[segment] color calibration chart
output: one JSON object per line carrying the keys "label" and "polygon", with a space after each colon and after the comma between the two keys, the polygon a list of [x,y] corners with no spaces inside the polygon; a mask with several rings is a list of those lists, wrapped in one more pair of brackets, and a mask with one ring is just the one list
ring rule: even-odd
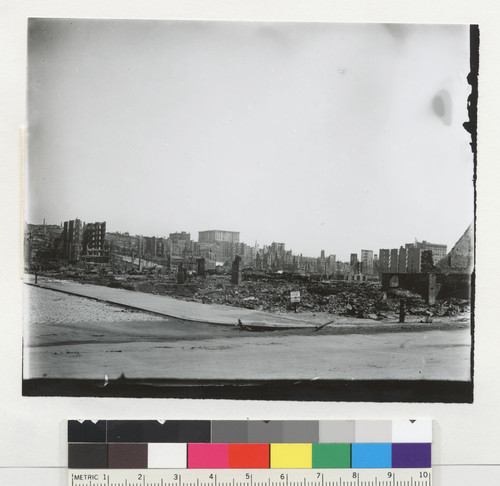
{"label": "color calibration chart", "polygon": [[72,486],[431,486],[431,458],[432,420],[336,421],[286,421],[160,420],[121,420],[79,421],[68,421],[68,484]]}

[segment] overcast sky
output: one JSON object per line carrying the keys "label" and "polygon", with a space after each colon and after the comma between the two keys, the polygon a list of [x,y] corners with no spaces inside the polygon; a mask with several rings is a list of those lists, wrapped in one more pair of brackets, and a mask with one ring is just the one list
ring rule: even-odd
{"label": "overcast sky", "polygon": [[473,220],[473,165],[469,135],[461,125],[468,118],[469,26],[421,26],[366,24],[305,24],[283,23],[59,20],[30,19],[28,37],[28,198],[26,221],[32,223],[57,223],[77,217],[87,222],[106,221],[108,230],[163,237],[174,231],[188,231],[196,241],[200,230],[216,229],[240,231],[240,240],[249,244],[283,242],[296,253],[317,257],[322,249],[342,260],[363,249],[395,248],[416,238],[452,246]]}

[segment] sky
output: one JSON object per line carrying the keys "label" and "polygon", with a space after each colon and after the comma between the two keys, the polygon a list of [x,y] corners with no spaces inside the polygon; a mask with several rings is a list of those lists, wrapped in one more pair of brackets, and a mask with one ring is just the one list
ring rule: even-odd
{"label": "sky", "polygon": [[307,256],[319,256],[321,249],[343,261],[362,249],[396,248],[415,239],[447,244],[450,249],[473,220],[473,163],[469,135],[461,125],[468,119],[469,26],[299,23],[31,19],[28,26],[27,161],[27,223],[59,223],[77,217],[87,222],[107,221],[107,230],[166,237],[170,232],[187,231],[195,241],[199,231],[216,229],[240,232],[240,240],[251,245],[284,242],[287,248]]}

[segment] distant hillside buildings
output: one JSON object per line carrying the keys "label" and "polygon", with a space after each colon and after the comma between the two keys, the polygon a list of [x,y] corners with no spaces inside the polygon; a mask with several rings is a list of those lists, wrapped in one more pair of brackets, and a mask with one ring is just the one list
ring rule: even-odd
{"label": "distant hillside buildings", "polygon": [[[423,273],[433,270],[448,272],[470,272],[473,266],[474,247],[472,225],[447,255],[447,245],[418,241],[390,249],[380,249],[377,256],[372,250],[362,249],[360,254],[352,253],[349,262],[339,262],[334,254],[327,255],[323,249],[318,257],[308,257],[288,251],[284,242],[276,242],[260,247],[255,243],[252,247],[240,241],[240,233],[235,231],[207,230],[198,232],[198,241],[192,241],[190,233],[185,231],[170,233],[168,237],[149,237],[116,232],[106,232],[106,222],[83,223],[79,218],[56,225],[26,225],[25,258],[26,263],[42,259],[55,261],[107,263],[111,256],[126,257],[130,263],[138,259],[168,267],[183,263],[194,269],[199,259],[204,259],[207,270],[219,265],[230,264],[238,254],[244,267],[269,272],[281,272],[328,277],[360,277],[376,278],[385,273]],[[355,281],[364,281],[359,278],[351,278]]]}

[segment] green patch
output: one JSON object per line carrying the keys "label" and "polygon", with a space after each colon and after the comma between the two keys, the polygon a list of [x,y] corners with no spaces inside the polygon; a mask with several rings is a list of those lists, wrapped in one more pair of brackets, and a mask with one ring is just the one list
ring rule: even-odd
{"label": "green patch", "polygon": [[312,468],[351,468],[351,444],[329,444],[325,443],[323,444],[312,444]]}

